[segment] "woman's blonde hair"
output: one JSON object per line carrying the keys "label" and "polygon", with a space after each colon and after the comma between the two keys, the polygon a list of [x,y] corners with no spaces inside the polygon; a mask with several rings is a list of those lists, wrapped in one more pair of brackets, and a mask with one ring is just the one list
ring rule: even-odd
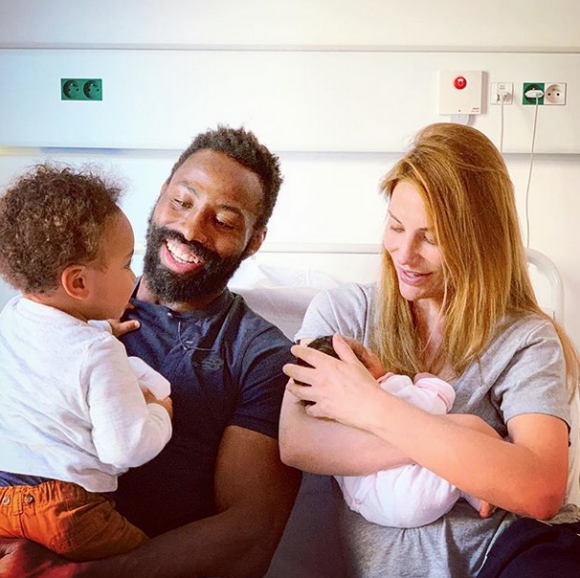
{"label": "woman's blonde hair", "polygon": [[412,375],[420,371],[440,369],[443,363],[450,364],[458,376],[473,362],[477,361],[492,339],[500,321],[508,314],[534,313],[552,321],[562,344],[566,362],[568,387],[572,393],[578,383],[579,365],[576,349],[563,329],[540,309],[534,294],[528,272],[525,251],[520,232],[512,183],[501,154],[487,137],[473,128],[449,123],[439,123],[428,126],[418,133],[411,151],[403,157],[385,177],[380,187],[389,200],[398,182],[411,183],[419,192],[424,202],[427,215],[442,256],[445,289],[442,310],[444,323],[442,347],[431,367],[425,367],[423,356],[425,344],[418,339],[410,303],[402,297],[398,289],[397,275],[390,255],[384,250],[378,300],[376,346],[379,356],[390,371]]}

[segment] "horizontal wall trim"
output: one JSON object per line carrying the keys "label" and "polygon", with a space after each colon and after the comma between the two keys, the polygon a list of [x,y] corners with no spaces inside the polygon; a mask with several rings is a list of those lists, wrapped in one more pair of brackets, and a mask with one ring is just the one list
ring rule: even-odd
{"label": "horizontal wall trim", "polygon": [[[184,151],[180,148],[137,148],[77,147],[62,147],[4,146],[0,145],[0,156],[40,156],[44,155],[51,156],[88,156],[127,157],[136,156],[176,158]],[[367,157],[371,155],[379,157],[393,156],[400,157],[400,152],[380,151],[319,151],[273,150],[274,154],[292,157],[298,157],[302,156],[312,158],[326,156],[335,158],[340,156],[352,158],[357,157]],[[546,154],[536,157],[535,162],[553,162],[564,157],[568,160],[580,159],[580,153],[569,152],[554,154]],[[511,152],[504,152],[503,157],[527,159],[530,153]]]}
{"label": "horizontal wall trim", "polygon": [[225,51],[246,52],[354,52],[377,53],[501,53],[516,54],[520,53],[549,54],[580,54],[580,46],[555,47],[539,46],[461,46],[437,45],[411,46],[399,45],[393,46],[385,45],[381,46],[373,45],[317,45],[313,44],[295,45],[238,45],[182,44],[98,43],[33,43],[29,42],[15,43],[0,42],[0,50],[98,50],[165,51],[214,51],[221,52]]}

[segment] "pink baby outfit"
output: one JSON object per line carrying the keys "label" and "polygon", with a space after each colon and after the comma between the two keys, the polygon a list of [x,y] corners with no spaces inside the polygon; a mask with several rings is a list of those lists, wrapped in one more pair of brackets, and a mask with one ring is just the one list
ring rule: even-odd
{"label": "pink baby outfit", "polygon": [[[413,464],[382,471],[364,476],[335,476],[348,506],[369,521],[380,525],[403,528],[417,527],[431,523],[448,512],[459,498],[464,497],[479,511],[479,500],[463,494],[459,489],[420,465]],[[427,412],[438,415],[444,415],[450,411],[455,400],[455,391],[451,385],[436,377],[423,377],[414,383],[409,376],[388,374],[377,380],[384,390]]]}

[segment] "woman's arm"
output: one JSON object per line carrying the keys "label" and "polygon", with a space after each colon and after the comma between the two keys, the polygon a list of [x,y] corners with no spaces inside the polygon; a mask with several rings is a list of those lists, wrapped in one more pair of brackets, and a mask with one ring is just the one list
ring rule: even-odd
{"label": "woman's arm", "polygon": [[467,492],[507,510],[523,515],[543,519],[552,517],[561,505],[566,489],[568,451],[567,446],[568,434],[565,422],[553,416],[532,413],[511,418],[508,423],[510,442],[497,439],[444,416],[431,415],[383,391],[340,337],[335,335],[334,345],[342,360],[326,359],[318,352],[300,347],[293,348],[293,353],[315,367],[286,366],[285,372],[294,379],[310,383],[312,387],[296,385],[292,380],[287,388],[299,398],[316,402],[303,410],[311,417],[333,419],[376,436],[399,449],[402,453]]}
{"label": "woman's arm", "polygon": [[364,475],[414,462],[382,439],[370,433],[327,419],[317,419],[307,414],[304,403],[287,390],[283,400],[280,424],[280,449],[282,461],[286,464],[308,472],[329,475]]}

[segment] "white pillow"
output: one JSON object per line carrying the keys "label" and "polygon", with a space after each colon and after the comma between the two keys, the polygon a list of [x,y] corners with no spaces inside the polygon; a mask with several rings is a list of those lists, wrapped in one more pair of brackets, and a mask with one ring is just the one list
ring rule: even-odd
{"label": "white pillow", "polygon": [[311,300],[319,291],[336,287],[340,285],[338,281],[329,275],[310,269],[298,269],[257,263],[251,259],[244,262],[229,283],[230,290],[243,297],[251,309],[281,329],[286,336],[292,340],[300,328],[307,308]]}

